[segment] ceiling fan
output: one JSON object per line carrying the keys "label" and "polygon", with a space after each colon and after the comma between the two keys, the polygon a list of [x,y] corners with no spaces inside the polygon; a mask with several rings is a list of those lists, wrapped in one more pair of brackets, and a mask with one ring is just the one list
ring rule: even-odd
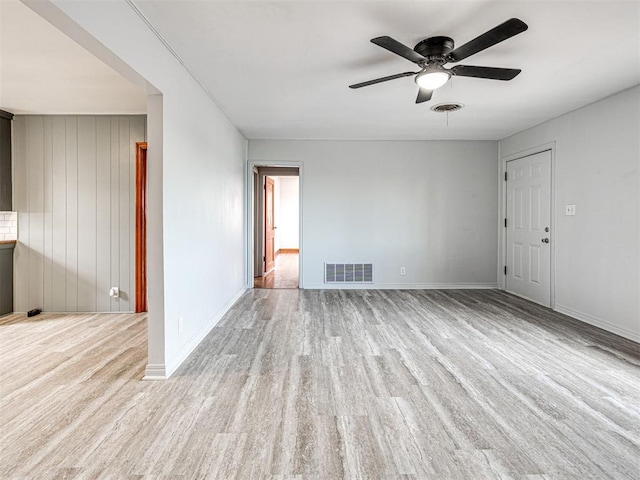
{"label": "ceiling fan", "polygon": [[452,76],[459,76],[501,80],[511,80],[520,73],[520,69],[503,68],[463,65],[457,65],[449,69],[444,68],[444,64],[457,62],[527,30],[529,26],[517,18],[512,18],[499,25],[458,48],[454,49],[454,41],[450,37],[442,36],[431,37],[421,41],[412,49],[392,38],[387,36],[383,36],[372,39],[371,42],[396,54],[416,64],[422,69],[418,72],[405,72],[351,85],[348,87],[355,89],[404,77],[415,75],[415,82],[420,86],[416,103],[422,103],[430,100],[434,90],[446,84]]}

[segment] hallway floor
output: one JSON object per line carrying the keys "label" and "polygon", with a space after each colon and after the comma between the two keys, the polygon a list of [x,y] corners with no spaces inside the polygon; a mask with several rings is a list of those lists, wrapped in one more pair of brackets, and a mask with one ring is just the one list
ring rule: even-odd
{"label": "hallway floor", "polygon": [[279,253],[276,258],[274,270],[263,277],[254,277],[254,288],[279,289],[295,289],[299,288],[298,279],[299,279],[298,262],[299,253]]}

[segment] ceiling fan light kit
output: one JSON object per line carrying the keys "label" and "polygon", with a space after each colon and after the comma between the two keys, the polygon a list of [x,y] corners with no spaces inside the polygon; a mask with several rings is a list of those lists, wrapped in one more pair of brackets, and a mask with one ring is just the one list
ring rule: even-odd
{"label": "ceiling fan light kit", "polygon": [[417,74],[415,78],[416,84],[421,88],[432,90],[438,89],[447,83],[451,77],[451,73],[443,69],[426,69]]}
{"label": "ceiling fan light kit", "polygon": [[453,38],[442,36],[431,37],[421,41],[412,49],[388,36],[376,37],[371,42],[418,65],[422,69],[418,72],[406,72],[351,85],[348,87],[355,89],[404,77],[415,75],[415,82],[420,87],[415,103],[423,103],[431,99],[433,91],[447,83],[453,75],[507,81],[512,79],[520,73],[520,69],[459,65],[448,69],[443,66],[448,63],[455,63],[527,30],[528,26],[522,21],[516,18],[512,18],[459,47],[455,50]]}

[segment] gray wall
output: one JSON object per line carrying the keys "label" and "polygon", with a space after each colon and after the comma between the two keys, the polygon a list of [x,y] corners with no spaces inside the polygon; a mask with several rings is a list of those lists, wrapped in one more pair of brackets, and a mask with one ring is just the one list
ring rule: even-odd
{"label": "gray wall", "polygon": [[[303,216],[302,235],[303,288],[328,288],[323,282],[323,262],[374,262],[375,283],[367,288],[495,287],[497,283],[498,167],[497,141],[436,141],[432,142],[348,141],[279,141],[257,140],[249,142],[249,161],[303,162],[301,182]],[[401,266],[406,267],[406,276],[399,275]]]}
{"label": "gray wall", "polygon": [[[14,207],[18,212],[18,241],[15,258],[15,311],[24,311],[41,307],[44,311],[65,312],[75,311],[88,312],[133,311],[135,307],[134,272],[135,202],[135,142],[145,141],[145,116],[16,116],[14,120],[14,166],[15,172]],[[121,289],[121,299],[111,299],[108,291],[114,285]]]}
{"label": "gray wall", "polygon": [[[640,137],[640,85],[628,90],[500,141],[501,157],[505,157],[546,144],[555,145],[555,163],[553,187],[555,227],[552,238],[555,255],[555,308],[574,317],[636,340],[640,341]],[[576,216],[564,216],[566,204],[576,204]]]}

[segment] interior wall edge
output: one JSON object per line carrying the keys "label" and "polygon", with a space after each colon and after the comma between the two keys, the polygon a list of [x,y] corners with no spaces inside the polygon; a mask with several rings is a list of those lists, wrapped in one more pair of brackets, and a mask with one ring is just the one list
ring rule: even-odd
{"label": "interior wall edge", "polygon": [[[88,35],[83,39],[74,39],[87,48],[96,43],[103,47],[103,54],[92,52],[107,64],[108,57],[116,57],[145,82],[155,87],[162,96],[162,176],[155,176],[161,182],[162,240],[161,250],[163,278],[156,281],[164,284],[155,291],[157,297],[148,299],[151,318],[150,327],[148,364],[153,365],[169,365],[186,350],[190,340],[208,323],[208,319],[232,298],[240,287],[244,287],[243,211],[244,180],[243,173],[247,140],[167,49],[140,16],[125,1],[103,2],[69,2],[62,0],[48,0],[55,12],[39,12],[63,31],[78,26]],[[159,145],[149,141],[148,158],[152,162],[152,150]],[[55,15],[63,15],[59,22]],[[210,188],[217,181],[217,188]]]}
{"label": "interior wall edge", "polygon": [[143,380],[165,380],[168,378],[166,374],[166,368],[165,364],[147,364],[144,375]]}
{"label": "interior wall edge", "polygon": [[210,317],[188,340],[172,358],[169,358],[165,365],[164,378],[170,378],[179,368],[182,364],[189,356],[207,336],[216,325],[222,318],[248,289],[243,286],[233,297],[229,302],[225,305],[215,314]]}

